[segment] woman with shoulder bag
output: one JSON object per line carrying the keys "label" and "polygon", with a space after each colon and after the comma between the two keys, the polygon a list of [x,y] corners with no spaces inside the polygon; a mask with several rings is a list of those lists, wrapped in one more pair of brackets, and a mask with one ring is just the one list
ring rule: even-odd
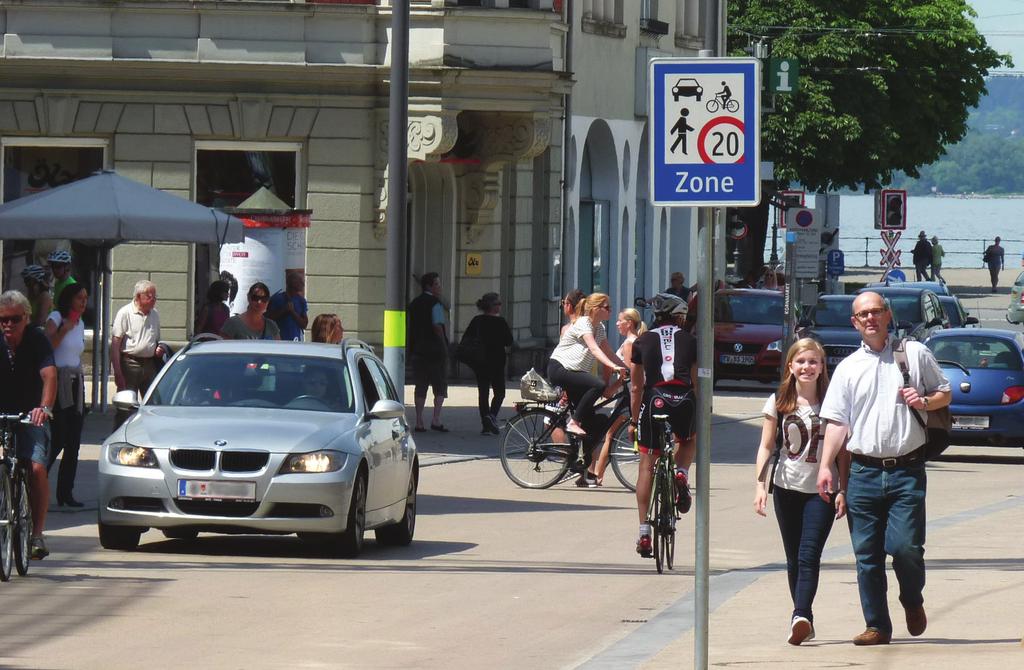
{"label": "woman with shoulder bag", "polygon": [[[467,327],[462,342],[463,347],[477,348],[483,355],[471,367],[475,373],[478,390],[478,404],[482,427],[481,435],[500,434],[497,422],[497,416],[505,396],[505,380],[506,348],[512,346],[513,338],[509,325],[500,314],[502,303],[498,293],[488,292],[475,304],[482,313],[474,317]],[[493,397],[488,401],[489,394],[493,390]]]}
{"label": "woman with shoulder bag", "polygon": [[828,385],[825,352],[816,339],[804,338],[795,342],[787,352],[783,379],[776,393],[770,396],[763,409],[765,418],[756,461],[756,488],[754,506],[756,514],[764,516],[768,493],[774,493],[774,507],[785,550],[790,592],[794,606],[788,642],[795,645],[814,638],[812,606],[819,580],[821,554],[834,521],[845,515],[845,483],[850,462],[844,450],[833,466],[833,476],[841,483],[831,505],[817,495],[816,483],[826,424],[817,416]]}

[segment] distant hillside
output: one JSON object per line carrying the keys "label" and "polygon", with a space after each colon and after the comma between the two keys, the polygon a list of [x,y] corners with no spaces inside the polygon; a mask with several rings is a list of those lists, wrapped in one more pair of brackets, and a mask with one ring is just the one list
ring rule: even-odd
{"label": "distant hillside", "polygon": [[971,111],[968,123],[969,129],[965,137],[960,143],[946,147],[947,154],[937,162],[921,168],[921,177],[915,180],[902,176],[896,179],[894,185],[916,195],[932,193],[959,194],[994,194],[1024,193],[1024,76],[1000,76],[989,78],[986,83],[988,94],[980,100],[979,107]]}

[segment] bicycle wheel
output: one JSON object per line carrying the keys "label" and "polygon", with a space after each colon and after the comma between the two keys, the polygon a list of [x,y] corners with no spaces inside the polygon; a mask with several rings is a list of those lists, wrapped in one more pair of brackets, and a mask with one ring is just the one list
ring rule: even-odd
{"label": "bicycle wheel", "polygon": [[663,493],[662,516],[659,522],[662,528],[662,543],[665,564],[669,571],[673,569],[676,518],[674,474],[671,467],[667,467],[662,470],[663,484],[661,488]]}
{"label": "bicycle wheel", "polygon": [[662,489],[664,484],[661,475],[661,468],[657,467],[655,471],[654,483],[652,492],[654,509],[651,522],[653,551],[655,558],[658,574],[664,573],[665,563],[665,543],[666,539],[663,534],[664,503],[665,499]]}
{"label": "bicycle wheel", "polygon": [[640,460],[640,455],[635,444],[629,437],[629,423],[624,423],[613,433],[609,457],[613,471],[622,485],[632,491],[636,491]]}
{"label": "bicycle wheel", "polygon": [[739,109],[739,103],[736,99],[731,99],[724,104],[725,108],[728,112],[733,113],[737,112]]}
{"label": "bicycle wheel", "polygon": [[32,518],[28,488],[24,472],[17,477],[14,490],[14,549],[15,565],[19,575],[24,576],[28,573],[30,561],[30,544],[32,528]]}
{"label": "bicycle wheel", "polygon": [[13,509],[11,484],[6,465],[0,465],[0,581],[6,582],[10,579],[13,561],[14,513]]}
{"label": "bicycle wheel", "polygon": [[558,482],[568,469],[571,448],[566,438],[556,442],[552,428],[557,425],[559,416],[545,409],[530,408],[514,416],[506,426],[499,452],[501,464],[507,476],[516,484],[525,488],[547,488]]}
{"label": "bicycle wheel", "polygon": [[719,107],[719,103],[717,99],[710,99],[706,104],[706,110],[710,113],[714,113],[718,111]]}

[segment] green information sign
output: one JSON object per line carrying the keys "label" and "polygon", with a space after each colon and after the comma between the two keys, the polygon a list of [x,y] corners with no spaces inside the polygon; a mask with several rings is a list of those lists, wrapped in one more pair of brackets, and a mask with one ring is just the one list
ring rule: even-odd
{"label": "green information sign", "polygon": [[769,75],[767,79],[768,89],[771,93],[784,94],[793,94],[798,90],[799,62],[798,58],[769,58]]}

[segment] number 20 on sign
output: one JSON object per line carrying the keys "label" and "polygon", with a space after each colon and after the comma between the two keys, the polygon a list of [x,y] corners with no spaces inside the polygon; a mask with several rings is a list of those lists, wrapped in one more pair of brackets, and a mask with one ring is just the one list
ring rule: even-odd
{"label": "number 20 on sign", "polygon": [[651,189],[653,204],[661,206],[730,206],[757,205],[760,200],[760,63],[757,59],[735,58],[712,58],[690,59],[653,59],[650,64],[650,126]]}

